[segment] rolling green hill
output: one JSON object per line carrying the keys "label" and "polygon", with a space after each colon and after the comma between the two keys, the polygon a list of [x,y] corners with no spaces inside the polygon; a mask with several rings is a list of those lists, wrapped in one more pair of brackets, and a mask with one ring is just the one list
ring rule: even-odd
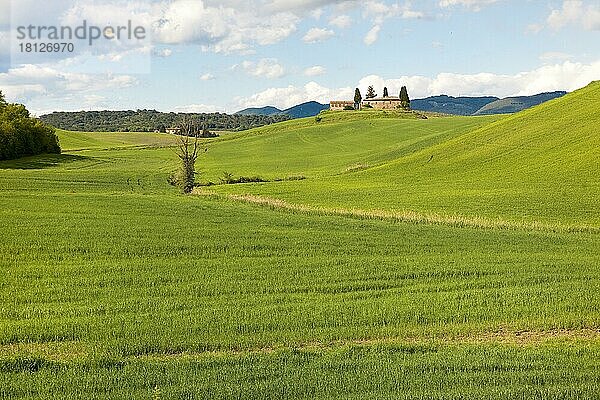
{"label": "rolling green hill", "polygon": [[[596,127],[600,125],[600,83],[596,82],[587,87],[561,98],[517,114],[502,118],[478,129],[461,129],[458,135],[448,137],[442,142],[406,153],[398,152],[381,164],[372,163],[373,168],[333,177],[324,177],[300,182],[272,183],[257,185],[216,187],[215,190],[232,193],[260,195],[282,199],[292,203],[331,208],[354,208],[366,210],[411,211],[424,214],[435,213],[450,215],[481,217],[518,222],[539,222],[561,225],[589,225],[600,226],[600,136]],[[419,138],[423,138],[417,129],[459,120],[453,118],[449,120],[398,121],[395,129],[384,128],[399,135],[413,133]],[[365,126],[359,142],[354,144],[367,154],[377,153],[381,137],[378,130]],[[329,137],[325,130],[312,132],[315,141],[321,135]],[[257,165],[251,172],[258,174],[266,172]],[[353,161],[357,163],[369,163],[357,155]],[[287,157],[299,150],[285,149]],[[256,143],[256,147],[262,149],[269,145]]]}
{"label": "rolling green hill", "polygon": [[463,117],[420,119],[414,113],[365,111],[347,113],[327,112],[320,114],[320,123],[313,118],[291,121],[242,133],[229,135],[211,143],[207,153],[199,161],[200,180],[217,182],[223,171],[248,176],[258,175],[268,179],[284,178],[290,176],[304,176],[308,178],[327,177],[374,166],[395,160],[404,155],[446,140],[467,130],[482,126],[498,118],[496,117],[467,118]]}
{"label": "rolling green hill", "polygon": [[[58,132],[64,154],[36,156],[0,164],[0,398],[23,399],[153,398],[158,399],[458,399],[595,399],[600,397],[600,236],[598,232],[598,111],[600,84],[596,83],[563,98],[509,117],[454,117],[421,119],[417,113],[324,112],[319,119],[296,120],[206,140],[208,150],[199,160],[201,180],[217,180],[223,171],[272,179],[303,175],[305,180],[202,187],[196,196],[183,196],[166,179],[177,166],[173,136],[152,134]],[[393,212],[414,210],[397,219]],[[240,199],[229,194],[255,194]]]}

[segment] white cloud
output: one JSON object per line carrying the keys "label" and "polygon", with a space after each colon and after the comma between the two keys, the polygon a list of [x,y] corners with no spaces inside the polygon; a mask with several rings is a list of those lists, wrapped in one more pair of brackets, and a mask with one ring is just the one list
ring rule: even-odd
{"label": "white cloud", "polygon": [[9,69],[8,73],[0,73],[0,84],[30,84],[35,83],[43,85],[48,88],[58,88],[70,91],[75,90],[79,91],[92,92],[103,89],[111,89],[123,87],[129,87],[137,84],[137,80],[133,76],[122,75],[100,74],[87,74],[63,72],[60,65],[54,66],[32,65],[28,64],[15,68]]}
{"label": "white cloud", "polygon": [[412,10],[410,1],[401,6],[398,2],[390,5],[385,3],[373,0],[368,0],[364,3],[363,14],[364,18],[373,18],[374,24],[378,25],[382,24],[386,19],[397,17],[404,19],[415,19],[424,18],[425,14],[423,12]]}
{"label": "white cloud", "polygon": [[189,113],[207,113],[224,112],[221,108],[213,105],[199,104],[189,104],[191,105],[186,105],[174,107],[174,112]]}
{"label": "white cloud", "polygon": [[455,6],[459,5],[466,7],[475,11],[479,11],[483,7],[497,2],[501,0],[439,0],[439,6],[443,8]]}
{"label": "white cloud", "polygon": [[553,29],[557,30],[563,27],[568,24],[577,21],[581,17],[582,9],[582,2],[575,0],[568,0],[563,2],[562,10],[553,10],[547,19],[547,24]]}
{"label": "white cloud", "polygon": [[425,14],[423,12],[412,10],[410,1],[401,6],[398,2],[390,5],[383,2],[372,0],[367,0],[363,6],[363,17],[366,19],[371,19],[373,22],[372,28],[367,33],[363,40],[366,45],[370,45],[376,42],[379,36],[379,33],[385,20],[397,17],[404,19],[416,19],[425,18]]}
{"label": "white cloud", "polygon": [[[142,25],[150,32],[155,43],[172,45],[183,44],[198,44],[208,51],[224,53],[239,52],[249,52],[256,45],[273,44],[285,39],[294,31],[303,14],[313,9],[301,5],[285,7],[282,1],[265,1],[229,0],[220,1],[214,0],[107,0],[103,2],[97,1],[55,0],[45,4],[35,0],[19,0],[19,7],[28,13],[41,10],[40,14],[60,11],[59,16],[63,23],[79,23],[83,20],[103,26],[108,23],[119,24],[130,19],[137,25]],[[24,15],[24,21],[35,22],[30,15]],[[39,22],[46,25],[50,22],[48,17]],[[311,7],[315,7],[317,2],[312,2]]]}
{"label": "white cloud", "polygon": [[304,75],[310,77],[323,75],[326,73],[326,69],[322,66],[313,66],[308,68],[304,70]]}
{"label": "white cloud", "polygon": [[207,81],[216,79],[216,77],[210,73],[206,73],[202,75],[201,75],[200,79],[203,81]]}
{"label": "white cloud", "polygon": [[310,12],[311,17],[317,20],[319,20],[323,14],[324,12],[323,8],[318,8]]}
{"label": "white cloud", "polygon": [[600,4],[584,6],[583,0],[564,0],[560,10],[556,9],[552,10],[546,21],[547,25],[554,30],[559,30],[567,25],[578,24],[589,30],[600,30]]}
{"label": "white cloud", "polygon": [[171,56],[172,54],[173,53],[171,49],[167,48],[163,49],[158,49],[153,52],[154,55],[159,57],[166,58]]}
{"label": "white cloud", "polygon": [[366,45],[370,45],[376,42],[378,38],[378,35],[381,29],[381,25],[374,25],[368,32],[364,38],[364,42]]}
{"label": "white cloud", "polygon": [[272,12],[293,12],[302,14],[305,13],[309,13],[329,5],[339,4],[352,1],[353,0],[270,0],[265,7],[266,10]]}
{"label": "white cloud", "polygon": [[0,87],[9,101],[14,102],[25,103],[34,113],[39,114],[39,109],[46,109],[48,104],[56,104],[56,109],[73,109],[91,108],[104,105],[106,99],[100,93],[104,91],[114,91],[138,85],[137,79],[131,76],[125,75],[99,74],[88,74],[65,72],[65,63],[59,63],[53,66],[33,65],[25,65],[10,69],[5,73],[0,73]]}
{"label": "white cloud", "polygon": [[341,29],[344,29],[350,27],[352,23],[352,19],[350,16],[346,15],[338,15],[329,20],[329,24]]}
{"label": "white cloud", "polygon": [[283,66],[278,63],[277,59],[266,58],[258,61],[259,62],[249,61],[244,61],[240,66],[234,66],[234,69],[240,67],[248,74],[252,76],[261,77],[270,79],[279,78],[285,75],[285,70]]}
{"label": "white cloud", "polygon": [[327,103],[333,98],[338,98],[343,99],[353,95],[355,89],[349,88],[334,90],[324,87],[314,82],[310,82],[301,87],[291,85],[287,87],[277,88],[270,88],[249,97],[243,98],[238,98],[237,102],[240,108],[259,107],[270,105],[277,107],[281,109],[285,109],[304,102],[311,101],[317,101],[323,103]]}
{"label": "white cloud", "polygon": [[307,43],[313,43],[325,41],[335,35],[334,31],[323,28],[315,28],[310,29],[305,35],[302,40]]}

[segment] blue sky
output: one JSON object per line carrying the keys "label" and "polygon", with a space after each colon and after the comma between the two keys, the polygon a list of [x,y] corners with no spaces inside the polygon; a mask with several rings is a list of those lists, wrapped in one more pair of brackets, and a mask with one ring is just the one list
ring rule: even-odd
{"label": "blue sky", "polygon": [[[3,18],[0,22],[0,88],[10,101],[21,102],[38,114],[54,110],[127,109],[147,108],[168,111],[234,112],[244,107],[272,105],[283,108],[308,100],[350,99],[356,86],[364,90],[371,83],[380,94],[385,84],[393,95],[405,84],[413,98],[439,94],[505,96],[531,94],[553,90],[573,90],[600,78],[600,0],[441,0],[405,1],[367,0],[358,1],[304,0],[172,0],[96,1],[56,0],[47,5],[31,0],[0,0]],[[76,54],[59,57],[43,55],[33,60],[16,57],[14,28],[19,24],[55,25],[76,24],[84,19],[100,26],[120,24],[129,19],[146,28],[152,37],[142,43],[130,44],[107,42],[94,46],[94,54]]]}

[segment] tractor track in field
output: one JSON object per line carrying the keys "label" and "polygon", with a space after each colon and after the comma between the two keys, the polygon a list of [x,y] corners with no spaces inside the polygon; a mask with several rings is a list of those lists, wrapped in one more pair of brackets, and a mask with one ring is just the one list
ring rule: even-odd
{"label": "tractor track in field", "polygon": [[194,189],[194,195],[222,198],[252,204],[272,209],[314,215],[338,216],[361,219],[390,221],[394,222],[418,224],[441,225],[464,228],[510,230],[520,230],[565,233],[579,233],[600,234],[600,227],[585,225],[550,224],[536,221],[514,221],[473,216],[430,214],[424,214],[410,210],[395,211],[316,207],[307,205],[290,203],[284,200],[269,197],[247,194],[221,194],[204,189]]}
{"label": "tractor track in field", "polygon": [[[138,360],[170,361],[189,360],[216,357],[237,357],[266,355],[289,351],[311,352],[315,353],[342,350],[346,348],[366,348],[382,346],[409,353],[420,352],[435,352],[447,347],[489,345],[526,347],[560,343],[579,343],[600,344],[600,329],[591,328],[573,329],[525,330],[512,330],[501,328],[495,331],[425,336],[380,337],[331,340],[314,340],[292,344],[274,344],[265,346],[181,351],[170,351],[140,354],[115,355],[116,359],[126,362]],[[90,343],[68,341],[67,342],[31,343],[19,343],[0,345],[0,362],[15,356],[41,357],[47,360],[61,362],[83,361],[103,356],[87,349],[94,346]]]}

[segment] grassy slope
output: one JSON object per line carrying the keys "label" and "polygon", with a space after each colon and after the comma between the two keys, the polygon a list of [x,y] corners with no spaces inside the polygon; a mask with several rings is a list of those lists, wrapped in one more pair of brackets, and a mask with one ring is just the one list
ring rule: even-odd
{"label": "grassy slope", "polygon": [[[468,131],[434,146],[429,146],[411,154],[397,153],[398,158],[372,169],[338,177],[308,180],[301,182],[219,187],[214,190],[226,192],[259,194],[283,199],[292,202],[327,207],[397,210],[412,210],[422,213],[438,213],[488,217],[517,221],[540,221],[545,223],[600,226],[600,135],[597,128],[600,124],[600,83],[596,82],[585,88],[561,98],[512,116],[502,118],[482,128]],[[378,147],[379,132],[374,130],[361,135],[363,152]],[[415,133],[410,125],[403,127],[399,125],[399,135]],[[444,124],[455,119],[445,119],[434,121],[418,121],[425,125],[433,123]]]}
{"label": "grassy slope", "polygon": [[363,112],[326,113],[319,124],[312,118],[292,121],[225,137],[209,146],[209,151],[200,161],[201,180],[217,182],[223,171],[245,176],[259,175],[269,179],[303,175],[309,178],[327,177],[343,173],[357,165],[374,167],[448,139],[470,129],[482,126],[498,117],[468,118],[464,117],[438,118],[427,120],[416,119],[412,114],[401,113],[402,118],[393,118],[397,113]]}
{"label": "grassy slope", "polygon": [[[163,136],[60,133],[63,146],[79,150],[57,157],[44,156],[0,164],[0,389],[0,397],[19,398],[234,398],[240,395],[257,398],[457,398],[598,398],[599,321],[598,235],[541,232],[521,230],[507,231],[396,223],[277,211],[210,197],[182,197],[166,184],[166,176],[176,166],[172,149],[161,148]],[[384,171],[397,154],[406,155],[427,144],[401,130],[430,130],[433,143],[447,140],[481,124],[482,120],[457,119],[421,121],[374,120],[363,126],[392,133],[373,150],[355,142],[336,165],[328,155],[307,163],[304,158],[320,149],[336,148],[344,143],[313,144],[297,152],[285,151],[294,162],[280,167],[276,174],[306,173],[310,180],[337,174],[350,163],[367,161],[380,167],[359,174]],[[225,169],[243,165],[242,173],[252,172],[255,164],[227,154],[227,145],[241,152],[250,140],[267,139],[289,146],[304,139],[292,124],[307,125],[307,120],[290,122],[286,134],[273,127],[224,137],[214,142],[208,154],[223,154]],[[347,138],[354,134],[344,121],[325,121],[329,134],[347,130]],[[260,168],[273,168],[276,153],[267,149]]]}

